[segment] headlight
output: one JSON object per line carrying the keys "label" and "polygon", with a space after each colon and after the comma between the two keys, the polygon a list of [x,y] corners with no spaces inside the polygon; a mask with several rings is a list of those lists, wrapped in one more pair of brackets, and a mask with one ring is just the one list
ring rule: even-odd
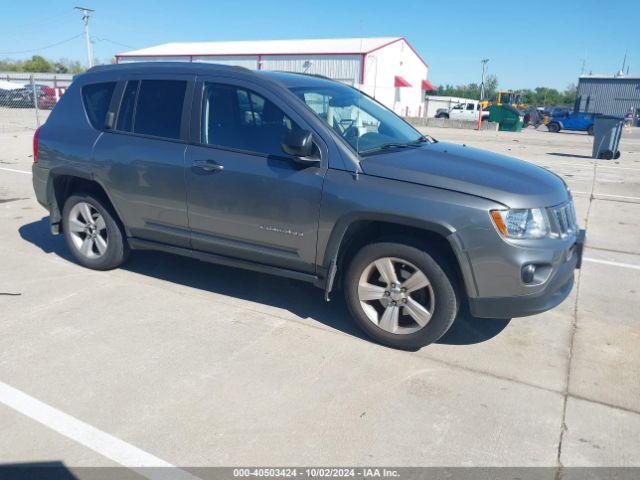
{"label": "headlight", "polygon": [[489,212],[496,227],[501,234],[507,238],[522,239],[536,239],[544,237],[548,235],[550,230],[548,218],[545,209],[534,208],[536,209],[523,209],[493,210]]}

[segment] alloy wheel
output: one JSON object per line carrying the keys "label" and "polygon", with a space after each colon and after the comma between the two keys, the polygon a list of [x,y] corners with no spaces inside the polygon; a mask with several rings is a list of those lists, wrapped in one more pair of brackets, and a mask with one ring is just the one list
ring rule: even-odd
{"label": "alloy wheel", "polygon": [[104,218],[95,207],[86,202],[79,202],[70,209],[68,224],[69,231],[72,242],[80,253],[87,258],[92,259],[96,259],[101,257],[106,253],[108,244],[108,238],[106,224]]}
{"label": "alloy wheel", "polygon": [[431,283],[425,273],[409,262],[399,258],[391,257],[383,257],[372,262],[363,271],[358,282],[358,297],[361,306],[368,319],[380,328],[390,333],[397,334],[408,334],[413,333],[425,327],[431,319],[434,312],[435,302],[435,296]]}

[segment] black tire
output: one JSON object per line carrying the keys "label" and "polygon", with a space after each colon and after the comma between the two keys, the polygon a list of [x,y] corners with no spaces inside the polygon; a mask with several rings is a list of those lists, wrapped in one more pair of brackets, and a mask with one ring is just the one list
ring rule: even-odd
{"label": "black tire", "polygon": [[547,127],[549,132],[554,133],[558,133],[561,129],[561,128],[559,124],[555,122],[551,122],[553,123],[549,123]]}
{"label": "black tire", "polygon": [[[79,192],[70,196],[65,202],[62,217],[62,229],[68,247],[76,260],[85,267],[96,270],[108,270],[116,268],[127,260],[129,253],[129,248],[123,228],[117,216],[106,200],[95,194]],[[82,253],[73,241],[70,225],[70,213],[74,206],[82,202],[88,203],[103,217],[106,228],[107,247],[105,251],[97,258],[89,258]]]}
{"label": "black tire", "polygon": [[593,136],[594,134],[594,127],[595,126],[591,125],[587,128],[587,132],[589,136]]}
{"label": "black tire", "polygon": [[[344,280],[344,290],[347,305],[352,316],[365,333],[380,344],[399,349],[414,351],[435,342],[444,335],[453,323],[457,315],[460,303],[460,295],[457,290],[456,276],[448,262],[435,252],[431,255],[423,248],[413,242],[399,243],[389,241],[367,245],[357,253],[347,268]],[[411,263],[425,273],[433,289],[435,301],[431,318],[427,324],[416,332],[404,334],[396,334],[383,330],[369,319],[362,308],[358,295],[358,283],[363,271],[374,261],[384,257],[395,257]]]}
{"label": "black tire", "polygon": [[600,152],[599,157],[600,159],[611,160],[614,158],[614,152],[610,150],[605,150],[607,151]]}
{"label": "black tire", "polygon": [[441,113],[441,114],[436,115],[436,118],[443,118],[448,119],[449,117],[449,115],[445,113]]}

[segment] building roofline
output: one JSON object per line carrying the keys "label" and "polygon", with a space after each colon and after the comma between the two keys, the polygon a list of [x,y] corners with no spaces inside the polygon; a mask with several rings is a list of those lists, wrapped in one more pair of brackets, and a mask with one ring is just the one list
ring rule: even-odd
{"label": "building roofline", "polygon": [[640,80],[640,76],[620,76],[612,75],[598,74],[593,75],[579,75],[579,79],[599,79],[620,80]]}
{"label": "building roofline", "polygon": [[[352,38],[292,39],[223,41],[199,42],[173,42],[119,53],[115,56],[123,57],[134,56],[173,56],[202,55],[198,53],[184,53],[180,52],[176,54],[148,51],[161,49],[184,48],[191,52],[206,51],[224,46],[222,53],[209,55],[233,55],[244,56],[267,55],[286,55],[287,46],[291,47],[288,54],[306,54],[303,48],[317,47],[319,52],[325,52],[329,54],[362,54],[374,47],[393,41],[396,41],[403,37],[350,37]],[[237,53],[228,53],[224,51],[235,50]],[[281,49],[285,50],[282,53],[276,50]],[[249,50],[242,51],[244,47]]]}
{"label": "building roofline", "polygon": [[[288,56],[324,56],[328,55],[345,56],[365,56],[398,42],[404,41],[424,65],[429,69],[429,65],[405,37],[371,37],[373,38],[388,39],[388,41],[368,50],[340,51],[335,51],[328,49],[322,52],[299,52],[266,53],[263,51],[257,51],[249,53],[195,53],[192,51],[186,51],[189,53],[144,53],[144,49],[135,50],[130,52],[124,52],[114,55],[117,61],[123,58],[147,58],[170,57],[241,57],[249,57]],[[317,40],[315,39],[300,39],[301,41],[308,40]],[[226,43],[224,42],[208,42],[211,43]],[[334,40],[332,39],[317,39],[320,40]],[[198,42],[183,42],[186,43],[200,43]],[[294,42],[297,40],[284,40]]]}

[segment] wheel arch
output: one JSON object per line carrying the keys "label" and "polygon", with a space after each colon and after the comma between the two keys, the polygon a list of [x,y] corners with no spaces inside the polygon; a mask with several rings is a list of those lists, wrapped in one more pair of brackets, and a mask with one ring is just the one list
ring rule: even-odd
{"label": "wheel arch", "polygon": [[[120,222],[123,226],[122,217],[111,200],[105,188],[87,172],[80,172],[75,170],[63,168],[53,170],[49,176],[47,184],[47,198],[49,199],[50,211],[50,222],[52,233],[57,234],[62,231],[62,213],[65,201],[71,194],[81,191],[94,194],[102,198],[107,204],[106,206],[114,212]],[[129,234],[125,226],[126,233]]]}
{"label": "wheel arch", "polygon": [[459,284],[467,294],[472,294],[475,283],[466,257],[455,237],[455,229],[448,225],[442,223],[390,215],[360,214],[345,218],[338,222],[332,231],[321,265],[326,277],[325,290],[328,295],[334,284],[340,285],[345,270],[350,260],[360,248],[375,241],[394,238],[408,241],[412,239],[423,244],[428,244],[435,247],[448,260],[456,273]]}

